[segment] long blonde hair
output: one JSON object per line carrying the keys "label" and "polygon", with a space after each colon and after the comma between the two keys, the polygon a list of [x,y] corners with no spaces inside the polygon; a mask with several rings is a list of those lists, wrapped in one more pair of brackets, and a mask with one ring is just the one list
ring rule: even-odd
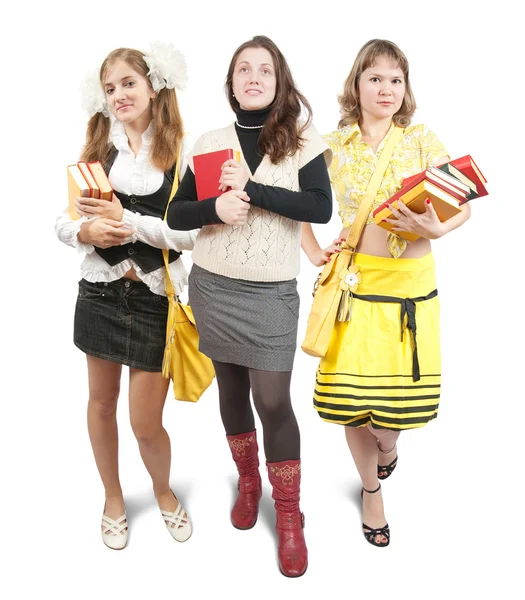
{"label": "long blonde hair", "polygon": [[[183,125],[175,89],[162,88],[152,103],[152,109],[154,128],[154,132],[150,154],[152,164],[157,168],[164,171],[171,169],[177,160],[183,135]],[[110,130],[110,120],[99,112],[90,118],[87,128],[86,143],[82,153],[81,160],[88,162],[100,160],[103,164],[107,159],[112,149],[108,143]],[[134,70],[145,77],[150,85],[147,74],[149,69],[144,59],[144,54],[138,50],[127,48],[120,48],[111,52],[102,63],[100,70],[100,79],[102,86],[108,70],[116,61],[121,60],[125,62]]]}
{"label": "long blonde hair", "polygon": [[409,79],[409,67],[407,58],[397,45],[390,41],[379,39],[374,39],[367,42],[359,51],[349,74],[345,82],[343,92],[338,98],[340,106],[341,118],[338,124],[339,128],[359,121],[362,115],[358,89],[360,77],[365,70],[375,65],[378,58],[384,56],[393,59],[403,72],[405,80],[405,93],[402,105],[398,111],[393,117],[394,124],[401,127],[408,126],[416,109],[416,104]]}

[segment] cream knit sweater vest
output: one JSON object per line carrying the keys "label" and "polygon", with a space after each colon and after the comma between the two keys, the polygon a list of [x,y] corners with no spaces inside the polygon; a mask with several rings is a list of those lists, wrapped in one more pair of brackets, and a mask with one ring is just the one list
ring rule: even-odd
{"label": "cream knit sweater vest", "polygon": [[[193,249],[192,259],[195,264],[211,272],[232,278],[254,281],[284,281],[292,279],[298,275],[300,265],[301,223],[262,209],[256,206],[250,205],[248,220],[243,226],[217,225],[209,225],[202,228],[199,233]],[[300,169],[314,158],[323,152],[328,165],[331,158],[331,150],[311,124],[301,135],[305,141],[302,148],[293,156],[287,157],[277,165],[273,165],[266,154],[251,178],[254,182],[281,187],[294,191],[299,191],[298,173]],[[240,151],[242,164],[247,165],[242,153],[241,146],[235,131],[235,124],[224,128],[206,133],[198,139],[188,160],[190,168],[194,171],[192,157],[197,154],[205,153],[227,148]]]}

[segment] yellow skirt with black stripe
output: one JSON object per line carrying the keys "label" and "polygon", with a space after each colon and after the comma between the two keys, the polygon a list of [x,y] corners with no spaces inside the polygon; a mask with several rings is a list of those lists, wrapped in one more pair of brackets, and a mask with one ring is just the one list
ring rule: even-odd
{"label": "yellow skirt with black stripe", "polygon": [[328,352],[321,361],[317,372],[314,396],[314,405],[322,419],[329,422],[358,427],[371,423],[372,427],[398,430],[420,427],[437,416],[440,393],[440,380],[439,299],[437,295],[433,255],[429,254],[417,259],[399,259],[376,257],[357,253],[353,262],[361,272],[362,280],[352,300],[352,309],[350,322],[336,322]]}

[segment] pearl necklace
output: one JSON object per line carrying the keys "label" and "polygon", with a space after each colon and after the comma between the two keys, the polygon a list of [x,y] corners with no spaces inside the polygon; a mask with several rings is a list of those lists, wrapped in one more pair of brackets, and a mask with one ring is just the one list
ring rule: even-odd
{"label": "pearl necklace", "polygon": [[261,129],[264,127],[264,123],[263,125],[253,126],[248,126],[242,125],[237,121],[236,120],[236,125],[241,128],[244,129]]}

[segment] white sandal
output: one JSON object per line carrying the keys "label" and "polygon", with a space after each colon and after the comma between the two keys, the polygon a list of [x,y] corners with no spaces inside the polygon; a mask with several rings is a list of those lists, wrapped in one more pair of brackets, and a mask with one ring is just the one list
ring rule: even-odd
{"label": "white sandal", "polygon": [[174,512],[170,512],[160,509],[166,526],[169,532],[174,539],[179,542],[184,542],[189,539],[192,533],[192,527],[188,516],[182,506],[180,502]]}
{"label": "white sandal", "polygon": [[126,514],[125,513],[116,520],[114,520],[103,513],[102,520],[102,538],[105,545],[110,548],[116,550],[122,549],[126,546],[128,537],[128,526]]}

